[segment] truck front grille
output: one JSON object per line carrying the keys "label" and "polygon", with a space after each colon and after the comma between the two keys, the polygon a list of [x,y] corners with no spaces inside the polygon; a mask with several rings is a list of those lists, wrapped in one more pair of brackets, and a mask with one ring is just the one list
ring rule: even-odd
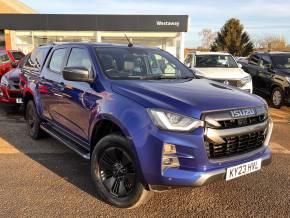
{"label": "truck front grille", "polygon": [[19,92],[11,92],[8,94],[10,98],[22,98],[22,94]]}
{"label": "truck front grille", "polygon": [[204,114],[203,118],[206,124],[204,138],[205,148],[207,155],[210,160],[216,160],[225,158],[225,160],[230,157],[237,156],[256,150],[262,147],[266,138],[269,122],[267,111],[265,107],[259,107],[255,108],[256,112],[254,116],[244,117],[232,118],[230,111],[221,111],[211,112]]}
{"label": "truck front grille", "polygon": [[232,156],[239,155],[255,150],[261,147],[262,146],[265,139],[265,135],[266,135],[265,131],[257,131],[259,132],[255,132],[238,136],[236,136],[226,137],[222,139],[226,142],[222,144],[217,144],[210,142],[206,142],[206,148],[207,154],[210,159],[214,159],[230,157]]}
{"label": "truck front grille", "polygon": [[260,123],[266,119],[268,118],[264,115],[266,114],[262,114],[257,116],[245,118],[235,119],[230,119],[226,120],[218,121],[222,128],[230,128],[241,127],[255,124]]}
{"label": "truck front grille", "polygon": [[239,80],[219,80],[215,79],[215,81],[225,84],[230,85],[235,87],[239,87],[239,88],[243,86],[243,83]]}

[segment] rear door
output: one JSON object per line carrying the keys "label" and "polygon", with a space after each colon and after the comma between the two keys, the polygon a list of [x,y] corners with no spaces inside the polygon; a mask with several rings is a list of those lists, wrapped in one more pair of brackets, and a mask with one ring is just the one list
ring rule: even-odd
{"label": "rear door", "polygon": [[252,76],[253,86],[254,90],[259,90],[260,88],[260,79],[258,73],[258,72],[260,68],[260,58],[259,54],[252,54],[250,58],[247,67],[246,72],[250,74]]}
{"label": "rear door", "polygon": [[42,113],[45,119],[49,121],[53,121],[61,126],[65,120],[62,116],[62,112],[66,107],[62,93],[63,93],[64,84],[63,82],[62,71],[66,57],[67,59],[68,48],[64,46],[64,47],[59,46],[51,52],[51,54],[48,60],[42,70],[40,77],[41,79],[39,89],[41,105],[42,105]]}
{"label": "rear door", "polygon": [[274,75],[271,69],[272,63],[270,56],[267,54],[261,54],[260,66],[261,66],[258,71],[258,75],[259,81],[258,80],[259,87],[258,87],[260,91],[266,94],[270,94],[273,77]]}

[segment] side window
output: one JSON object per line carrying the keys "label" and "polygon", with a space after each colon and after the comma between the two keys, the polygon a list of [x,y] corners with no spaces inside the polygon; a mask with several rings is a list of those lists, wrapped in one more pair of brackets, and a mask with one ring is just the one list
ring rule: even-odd
{"label": "side window", "polygon": [[68,61],[66,66],[69,67],[84,67],[89,70],[91,70],[92,66],[89,55],[87,53],[85,49],[79,48],[72,48],[71,52],[69,56]]}
{"label": "side window", "polygon": [[188,67],[192,67],[192,54],[191,54],[187,55],[187,56],[185,60],[185,65]]}
{"label": "side window", "polygon": [[254,54],[254,56],[253,54],[250,58],[250,63],[258,66],[259,65],[260,57],[259,56]]}
{"label": "side window", "polygon": [[32,68],[36,70],[39,70],[42,66],[46,56],[50,48],[36,48],[27,59],[26,63],[25,63],[24,67]]}
{"label": "side window", "polygon": [[267,55],[262,55],[261,58],[261,65],[265,68],[267,68],[271,66],[271,60],[269,56]]}
{"label": "side window", "polygon": [[60,73],[61,71],[62,66],[66,53],[67,49],[65,48],[61,48],[63,49],[58,49],[54,51],[51,57],[49,65],[49,69],[55,72]]}

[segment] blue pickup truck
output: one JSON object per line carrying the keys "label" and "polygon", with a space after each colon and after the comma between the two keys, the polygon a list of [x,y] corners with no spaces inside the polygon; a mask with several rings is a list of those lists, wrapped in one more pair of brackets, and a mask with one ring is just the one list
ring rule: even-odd
{"label": "blue pickup truck", "polygon": [[268,147],[273,127],[266,102],[259,97],[233,87],[213,81],[199,78],[189,69],[170,54],[158,48],[109,44],[81,43],[63,43],[46,45],[36,48],[22,68],[21,83],[25,115],[29,135],[34,139],[39,139],[45,132],[54,137],[86,159],[90,160],[92,180],[100,197],[106,202],[116,207],[131,208],[144,203],[152,191],[157,191],[184,186],[198,187],[219,180],[230,180],[259,170],[271,162],[271,153]]}

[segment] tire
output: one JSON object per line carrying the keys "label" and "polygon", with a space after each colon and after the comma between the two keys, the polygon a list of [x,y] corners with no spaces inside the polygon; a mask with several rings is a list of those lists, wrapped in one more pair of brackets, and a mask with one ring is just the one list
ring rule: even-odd
{"label": "tire", "polygon": [[44,134],[40,127],[40,120],[36,111],[35,105],[33,101],[31,99],[27,104],[25,112],[25,115],[27,126],[28,135],[32,138],[36,140],[42,138]]}
{"label": "tire", "polygon": [[276,87],[272,90],[271,97],[271,103],[274,108],[280,109],[283,104],[284,97],[284,93],[282,88],[278,87]]}
{"label": "tire", "polygon": [[103,201],[113,206],[121,208],[133,208],[139,206],[144,203],[149,199],[150,192],[146,190],[141,181],[140,176],[140,171],[138,168],[136,160],[130,148],[130,144],[128,140],[122,136],[114,134],[111,134],[101,139],[94,148],[91,159],[91,173],[92,179],[96,188],[97,194]]}

